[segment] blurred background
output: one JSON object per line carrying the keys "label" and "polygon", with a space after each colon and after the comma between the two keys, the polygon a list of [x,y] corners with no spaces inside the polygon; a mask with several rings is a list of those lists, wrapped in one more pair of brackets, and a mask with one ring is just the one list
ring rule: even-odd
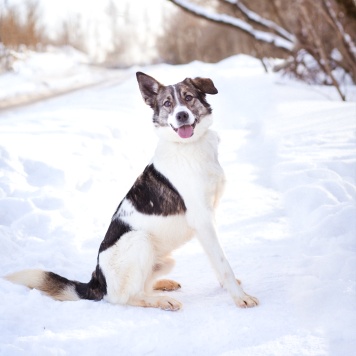
{"label": "blurred background", "polygon": [[356,0],[168,0],[63,0],[59,1],[43,0],[0,0],[0,73],[13,70],[13,62],[27,51],[43,52],[54,47],[61,48],[72,47],[86,54],[92,64],[113,68],[118,68],[159,63],[181,64],[197,60],[207,62],[216,62],[233,55],[243,53],[260,59],[266,71],[279,71],[309,83],[335,86],[341,99],[345,99],[342,84],[356,84]]}

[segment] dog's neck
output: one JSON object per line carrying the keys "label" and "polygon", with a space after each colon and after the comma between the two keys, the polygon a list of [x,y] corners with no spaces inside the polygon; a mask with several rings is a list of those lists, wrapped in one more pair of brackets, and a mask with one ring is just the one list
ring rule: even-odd
{"label": "dog's neck", "polygon": [[170,141],[160,138],[157,145],[154,157],[154,160],[159,161],[163,160],[166,161],[168,160],[172,163],[184,160],[194,162],[194,164],[204,163],[204,164],[216,158],[218,149],[219,139],[217,133],[210,129],[208,129],[194,140],[188,140],[183,142]]}

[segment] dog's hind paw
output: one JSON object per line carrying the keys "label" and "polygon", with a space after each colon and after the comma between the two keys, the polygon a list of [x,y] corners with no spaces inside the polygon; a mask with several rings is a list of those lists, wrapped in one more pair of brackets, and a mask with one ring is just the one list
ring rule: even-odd
{"label": "dog's hind paw", "polygon": [[172,280],[164,279],[160,280],[158,280],[154,285],[153,289],[155,290],[168,291],[174,291],[181,288],[181,285],[178,283]]}
{"label": "dog's hind paw", "polygon": [[245,308],[255,307],[255,306],[259,305],[259,302],[257,298],[250,296],[245,293],[244,293],[242,297],[238,297],[234,298],[235,303],[238,307]]}

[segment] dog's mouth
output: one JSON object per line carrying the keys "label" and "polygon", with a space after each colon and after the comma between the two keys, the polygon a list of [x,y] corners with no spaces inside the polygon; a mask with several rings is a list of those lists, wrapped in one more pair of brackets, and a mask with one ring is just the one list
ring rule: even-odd
{"label": "dog's mouth", "polygon": [[196,121],[191,125],[183,125],[178,128],[175,128],[172,124],[171,126],[174,131],[182,138],[184,139],[192,137],[194,133],[194,129],[196,125],[197,122]]}

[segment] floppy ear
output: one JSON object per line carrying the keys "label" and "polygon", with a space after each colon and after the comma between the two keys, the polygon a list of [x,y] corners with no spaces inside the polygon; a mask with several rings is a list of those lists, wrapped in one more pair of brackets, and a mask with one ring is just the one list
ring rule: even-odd
{"label": "floppy ear", "polygon": [[153,78],[152,77],[141,72],[137,72],[136,75],[139,86],[140,91],[143,98],[146,104],[153,108],[157,94],[158,94],[159,88],[163,86],[163,85]]}
{"label": "floppy ear", "polygon": [[217,94],[218,92],[218,90],[216,89],[212,80],[208,78],[204,78],[196,77],[198,78],[190,79],[193,85],[199,90],[205,94]]}

